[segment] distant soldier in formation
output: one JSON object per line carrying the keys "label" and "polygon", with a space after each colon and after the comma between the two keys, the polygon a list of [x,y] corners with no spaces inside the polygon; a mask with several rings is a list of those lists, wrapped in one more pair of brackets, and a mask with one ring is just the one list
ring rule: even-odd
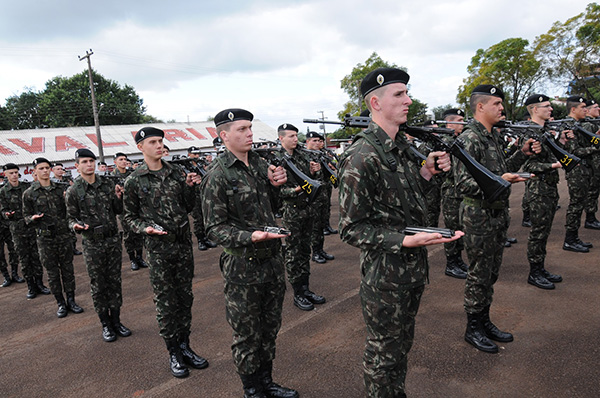
{"label": "distant soldier in formation", "polygon": [[[591,182],[585,208],[586,217],[584,227],[588,229],[600,230],[600,222],[596,217],[596,213],[598,210],[598,201],[600,194],[600,150],[591,155]],[[586,101],[586,120],[597,120],[600,115],[600,108],[594,99]],[[591,132],[597,134],[600,132],[600,124],[588,123],[587,125]]]}
{"label": "distant soldier in formation", "polygon": [[[33,163],[38,180],[31,185],[23,194],[23,215],[26,223],[36,230],[37,244],[41,261],[47,272],[50,289],[56,299],[58,306],[57,316],[61,318],[66,317],[68,309],[74,313],[80,313],[84,311],[75,301],[75,279],[73,265],[73,253],[71,241],[71,233],[68,226],[65,201],[63,188],[59,186],[50,180],[51,163],[46,158],[36,158]],[[66,294],[66,302],[63,292]]]}
{"label": "distant soldier in formation", "polygon": [[83,247],[85,264],[90,278],[91,294],[94,307],[101,321],[103,341],[110,342],[116,340],[117,336],[126,337],[131,335],[131,331],[120,322],[120,309],[122,305],[121,272],[122,245],[117,222],[116,215],[123,212],[122,196],[123,188],[114,184],[107,178],[95,174],[95,163],[96,157],[89,149],[78,149],[75,154],[75,165],[80,176],[67,191],[66,199],[69,227],[77,233],[82,234]]}
{"label": "distant soldier in formation", "polygon": [[[23,283],[26,281],[18,275],[19,260],[13,239],[11,235],[8,218],[4,215],[0,220],[0,271],[4,277],[1,287],[8,287],[14,282],[19,283]],[[4,174],[4,178],[0,183],[0,190],[1,190],[10,185],[8,181],[8,176],[6,172],[6,164],[3,168]],[[7,265],[4,248],[6,244],[9,255],[9,264]],[[12,275],[9,271],[8,266],[10,264],[12,271]],[[17,180],[18,178],[18,167],[17,169]]]}
{"label": "distant soldier in formation", "polygon": [[[194,233],[197,239],[198,243],[198,249],[201,251],[205,251],[211,248],[215,248],[217,245],[213,242],[207,238],[204,225],[202,213],[202,206],[197,204],[196,204],[192,213],[192,216],[194,220]],[[195,159],[199,159],[201,155],[200,152],[200,148],[193,146],[188,148],[188,158]],[[196,195],[199,195],[199,187],[196,187]],[[194,164],[200,167],[203,167],[195,162]]]}

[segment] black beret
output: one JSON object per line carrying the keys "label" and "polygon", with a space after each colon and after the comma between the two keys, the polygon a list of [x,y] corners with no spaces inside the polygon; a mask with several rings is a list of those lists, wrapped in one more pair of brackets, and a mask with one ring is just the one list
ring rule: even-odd
{"label": "black beret", "polygon": [[52,166],[52,167],[59,166],[64,167],[62,163],[56,162],[58,163],[54,163]]}
{"label": "black beret", "polygon": [[306,135],[306,139],[317,138],[321,140],[325,140],[324,139],[323,135],[322,135],[317,132],[313,131],[309,131]]}
{"label": "black beret", "polygon": [[189,153],[200,151],[200,148],[199,148],[195,146],[190,146],[187,151]]}
{"label": "black beret", "polygon": [[223,144],[222,139],[219,137],[217,137],[213,139],[213,146],[215,147],[224,145]]}
{"label": "black beret", "polygon": [[102,161],[98,163],[99,166],[102,165],[106,166],[107,164],[108,163]]}
{"label": "black beret", "polygon": [[463,110],[456,108],[450,108],[452,109],[447,109],[447,110],[443,112],[442,118],[444,118],[447,116],[455,115],[458,116],[465,116],[465,114]]}
{"label": "black beret", "polygon": [[535,104],[549,101],[550,99],[548,96],[540,94],[533,94],[527,98],[525,102],[525,106],[532,105],[530,104]]}
{"label": "black beret", "polygon": [[218,113],[214,118],[215,127],[223,124],[241,120],[253,121],[253,114],[247,110],[236,108],[232,108],[230,109],[226,109]]}
{"label": "black beret", "polygon": [[573,102],[586,103],[586,99],[584,97],[580,96],[571,96],[567,98],[567,102]]}
{"label": "black beret", "polygon": [[138,144],[145,139],[149,137],[157,137],[164,138],[164,131],[153,127],[144,127],[136,133],[135,137],[135,141],[137,145]]}
{"label": "black beret", "polygon": [[165,150],[170,151],[170,149],[167,145],[163,145],[163,149],[167,149]]}
{"label": "black beret", "polygon": [[292,131],[299,132],[298,128],[293,125],[288,123],[283,123],[285,124],[280,125],[277,130],[278,132],[281,131],[287,130],[288,131]]}
{"label": "black beret", "polygon": [[592,99],[586,101],[586,106],[589,107],[596,104],[596,101]]}
{"label": "black beret", "polygon": [[398,83],[407,84],[410,77],[405,71],[395,68],[378,68],[367,74],[361,83],[360,88],[363,98],[369,93],[374,90],[389,84]]}
{"label": "black beret", "polygon": [[80,149],[78,149],[75,153],[75,159],[86,158],[91,158],[95,160],[97,159],[95,155],[91,150],[84,148]]}
{"label": "black beret", "polygon": [[121,152],[119,152],[115,154],[114,157],[115,159],[119,157],[127,157],[127,155]]}
{"label": "black beret", "polygon": [[33,163],[34,168],[39,164],[43,163],[47,163],[51,168],[52,166],[52,165],[50,161],[45,158],[41,157],[34,159]]}
{"label": "black beret", "polygon": [[16,164],[12,163],[8,163],[4,165],[2,169],[5,171],[14,169],[19,170],[19,168]]}
{"label": "black beret", "polygon": [[484,85],[479,85],[474,88],[471,94],[472,95],[483,95],[494,96],[500,98],[504,101],[504,94],[502,90],[500,88],[493,85],[486,84]]}
{"label": "black beret", "polygon": [[370,111],[367,109],[366,109],[362,111],[359,116],[362,117],[370,117]]}
{"label": "black beret", "polygon": [[423,125],[424,127],[436,125],[436,124],[435,120],[428,120],[423,123]]}

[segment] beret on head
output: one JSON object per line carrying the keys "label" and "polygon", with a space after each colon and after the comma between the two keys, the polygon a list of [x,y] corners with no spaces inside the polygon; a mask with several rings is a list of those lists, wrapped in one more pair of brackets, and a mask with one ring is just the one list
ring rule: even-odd
{"label": "beret on head", "polygon": [[425,127],[432,126],[436,125],[436,124],[435,120],[428,120],[423,123],[424,128]]}
{"label": "beret on head", "polygon": [[114,156],[115,159],[119,157],[127,157],[127,155],[121,152],[117,152]]}
{"label": "beret on head", "polygon": [[586,106],[589,107],[596,104],[596,101],[592,99],[586,101]]}
{"label": "beret on head", "polygon": [[91,158],[95,160],[97,159],[97,158],[94,153],[90,150],[85,148],[80,148],[82,149],[78,149],[75,153],[75,159],[86,158]]}
{"label": "beret on head", "polygon": [[229,108],[231,109],[226,109],[220,112],[215,115],[214,120],[215,126],[219,126],[223,124],[241,120],[253,121],[253,114],[247,110],[236,108]]}
{"label": "beret on head", "polygon": [[360,90],[364,99],[367,94],[376,89],[389,84],[398,83],[407,84],[410,77],[405,71],[395,68],[378,68],[367,74],[361,83]]}
{"label": "beret on head", "polygon": [[533,94],[527,98],[525,102],[525,106],[532,105],[530,104],[535,104],[545,102],[551,100],[548,96],[540,94]]}
{"label": "beret on head", "polygon": [[52,165],[50,161],[45,158],[41,157],[34,159],[33,163],[34,168],[38,165],[42,163],[47,163],[51,168],[52,166]]}
{"label": "beret on head", "polygon": [[504,94],[502,90],[498,87],[493,85],[486,84],[484,85],[479,85],[474,88],[470,96],[475,95],[483,95],[494,96],[500,98],[504,101]]}
{"label": "beret on head", "polygon": [[213,139],[213,146],[215,147],[222,146],[223,144],[223,142],[221,138],[219,137],[217,137]]}
{"label": "beret on head", "polygon": [[3,171],[12,170],[14,169],[19,170],[19,168],[16,164],[12,163],[6,163],[2,168]]}
{"label": "beret on head", "polygon": [[151,137],[157,137],[164,138],[164,131],[153,127],[144,127],[137,132],[135,136],[135,141],[137,145],[145,139]]}
{"label": "beret on head", "polygon": [[323,135],[322,135],[317,132],[313,131],[309,131],[306,135],[306,139],[317,138],[321,140],[325,140],[324,139]]}
{"label": "beret on head", "polygon": [[199,148],[195,146],[190,146],[187,151],[189,153],[200,151],[200,148]]}
{"label": "beret on head", "polygon": [[277,130],[278,132],[286,130],[287,131],[292,131],[299,132],[298,128],[293,125],[289,123],[285,123],[281,125],[280,125]]}
{"label": "beret on head", "polygon": [[577,96],[571,96],[567,98],[567,102],[573,102],[586,103],[586,99],[584,97],[575,95]]}
{"label": "beret on head", "polygon": [[452,108],[445,111],[444,110],[442,117],[444,118],[447,116],[455,115],[456,116],[465,116],[465,114],[463,110],[456,108]]}

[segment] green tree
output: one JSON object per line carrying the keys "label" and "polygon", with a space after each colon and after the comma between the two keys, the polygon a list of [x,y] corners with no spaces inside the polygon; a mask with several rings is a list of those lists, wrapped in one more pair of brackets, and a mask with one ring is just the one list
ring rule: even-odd
{"label": "green tree", "polygon": [[583,95],[587,97],[593,97],[594,92],[593,87],[597,91],[600,87],[600,6],[594,2],[587,5],[586,11],[562,22],[558,21],[554,23],[548,32],[537,37],[534,44],[536,51],[540,58],[547,82],[554,86],[558,84],[571,86],[571,93]]}
{"label": "green tree", "polygon": [[465,109],[469,109],[469,100],[472,89],[481,84],[493,84],[502,88],[505,94],[504,106],[509,119],[515,117],[515,111],[533,91],[542,76],[542,70],[533,50],[529,49],[529,42],[521,38],[512,38],[501,41],[485,50],[478,49],[467,69],[469,76],[463,80],[463,85],[460,86],[457,100]]}
{"label": "green tree", "polygon": [[26,88],[26,90],[18,96],[9,97],[6,102],[5,113],[2,123],[3,129],[30,129],[46,127],[43,121],[44,118],[40,110],[39,104],[40,98],[40,94],[35,92],[30,88]]}
{"label": "green tree", "polygon": [[436,120],[442,120],[444,112],[449,109],[455,108],[455,106],[451,104],[445,104],[447,105],[438,106],[433,108],[432,111]]}

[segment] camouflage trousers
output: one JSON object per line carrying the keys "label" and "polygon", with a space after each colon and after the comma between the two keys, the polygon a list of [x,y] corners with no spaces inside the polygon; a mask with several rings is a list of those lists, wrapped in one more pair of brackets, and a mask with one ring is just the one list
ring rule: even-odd
{"label": "camouflage trousers", "polygon": [[470,206],[462,202],[460,209],[460,218],[464,227],[465,234],[463,238],[469,262],[465,291],[464,307],[466,312],[470,314],[479,313],[492,303],[493,287],[498,278],[510,219],[507,208],[496,210]]}
{"label": "camouflage trousers", "polygon": [[425,195],[427,206],[427,211],[426,220],[427,226],[434,227],[438,227],[439,223],[441,200],[442,202],[441,189],[441,185],[437,184],[437,179],[428,190]]}
{"label": "camouflage trousers", "polygon": [[567,231],[577,232],[581,224],[581,218],[586,202],[590,185],[591,173],[591,169],[581,163],[566,175],[567,183],[569,191],[569,203],[566,214],[566,224],[565,226]]}
{"label": "camouflage trousers", "polygon": [[73,251],[70,233],[64,233],[51,237],[37,237],[37,243],[39,254],[42,264],[47,271],[49,287],[53,295],[62,295],[63,292],[75,292],[75,281],[73,263]]}
{"label": "camouflage trousers", "polygon": [[[166,339],[170,339],[190,332],[192,319],[191,310],[193,302],[192,281],[194,270],[194,266],[190,234],[184,241],[172,243],[166,246],[169,250],[152,250],[156,247],[160,249],[161,245],[146,245],[150,280],[154,294],[153,298],[156,308],[160,336]],[[159,238],[147,238],[147,241],[151,239],[161,239]]]}
{"label": "camouflage trousers", "polygon": [[525,186],[521,206],[523,213],[527,213],[530,209],[529,189],[530,184],[526,183]]}
{"label": "camouflage trousers", "polygon": [[201,206],[197,205],[193,208],[192,214],[193,222],[194,234],[198,240],[206,239],[206,236]]}
{"label": "camouflage trousers", "polygon": [[588,194],[586,199],[585,212],[588,213],[593,213],[595,214],[598,210],[598,202],[600,195],[600,155],[597,154],[592,156],[592,170],[590,178],[590,182]]}
{"label": "camouflage trousers", "polygon": [[35,233],[33,229],[24,226],[24,221],[22,220],[18,222],[11,222],[10,227],[11,233],[17,254],[20,262],[23,275],[26,279],[31,278],[43,277],[43,271],[39,256]]}
{"label": "camouflage trousers", "polygon": [[325,201],[325,206],[323,212],[323,220],[325,224],[330,223],[331,211],[331,198],[333,191],[333,185],[331,184],[326,184],[325,193],[326,200]]}
{"label": "camouflage trousers", "polygon": [[407,370],[407,355],[413,345],[415,321],[424,287],[424,285],[409,285],[405,288],[394,291],[377,289],[361,282],[360,294],[363,316],[366,325],[367,333],[363,361],[364,381],[368,397],[385,398],[392,398],[399,397],[405,392],[405,381]]}
{"label": "camouflage trousers", "polygon": [[313,222],[310,212],[310,206],[303,207],[285,201],[283,208],[283,226],[291,232],[291,235],[286,238],[285,261],[285,265],[289,282],[293,286],[308,280],[310,273],[310,261],[311,253],[310,240]]}
{"label": "camouflage trousers", "polygon": [[[8,265],[6,261],[6,257],[4,248],[5,244],[8,249],[9,259],[9,263],[12,268],[16,270],[19,264],[19,260],[11,234],[10,230],[8,225],[3,225],[0,229],[0,271],[6,271]],[[32,250],[29,247],[28,250]]]}
{"label": "camouflage trousers", "polygon": [[538,180],[531,180],[527,182],[528,190],[528,203],[530,210],[531,227],[528,239],[527,254],[528,261],[535,264],[544,263],[546,255],[546,248],[558,202],[558,190],[556,184],[547,184],[546,182]]}
{"label": "camouflage trousers", "polygon": [[323,228],[327,225],[326,210],[328,202],[325,189],[311,205],[310,210],[313,223],[311,234],[311,245],[313,252],[316,250],[322,250],[324,245],[324,241]]}
{"label": "camouflage trousers", "polygon": [[[454,230],[462,230],[462,226],[460,222],[459,212],[462,199],[453,197],[447,195],[443,195],[441,204],[442,206],[442,213],[445,227]],[[459,239],[455,241],[446,243],[444,245],[446,257],[452,257],[460,254],[464,248],[463,239]]]}
{"label": "camouflage trousers", "polygon": [[122,247],[120,236],[118,234],[112,237],[99,241],[83,239],[83,251],[85,264],[90,279],[91,295],[96,313],[102,313],[111,309],[119,309],[122,305],[122,288],[121,269]]}
{"label": "camouflage trousers", "polygon": [[123,222],[122,216],[120,216],[119,219],[122,228],[123,234],[123,238],[125,249],[127,253],[134,253],[138,251],[142,251],[143,247],[144,240],[143,235],[137,234],[132,231],[127,224]]}
{"label": "camouflage trousers", "polygon": [[282,310],[286,282],[282,279],[272,282],[256,284],[239,284],[226,282],[224,288],[226,308],[226,318],[233,331],[232,355],[238,374],[249,375],[258,371],[261,366],[274,360],[276,348],[276,338],[281,326]]}

